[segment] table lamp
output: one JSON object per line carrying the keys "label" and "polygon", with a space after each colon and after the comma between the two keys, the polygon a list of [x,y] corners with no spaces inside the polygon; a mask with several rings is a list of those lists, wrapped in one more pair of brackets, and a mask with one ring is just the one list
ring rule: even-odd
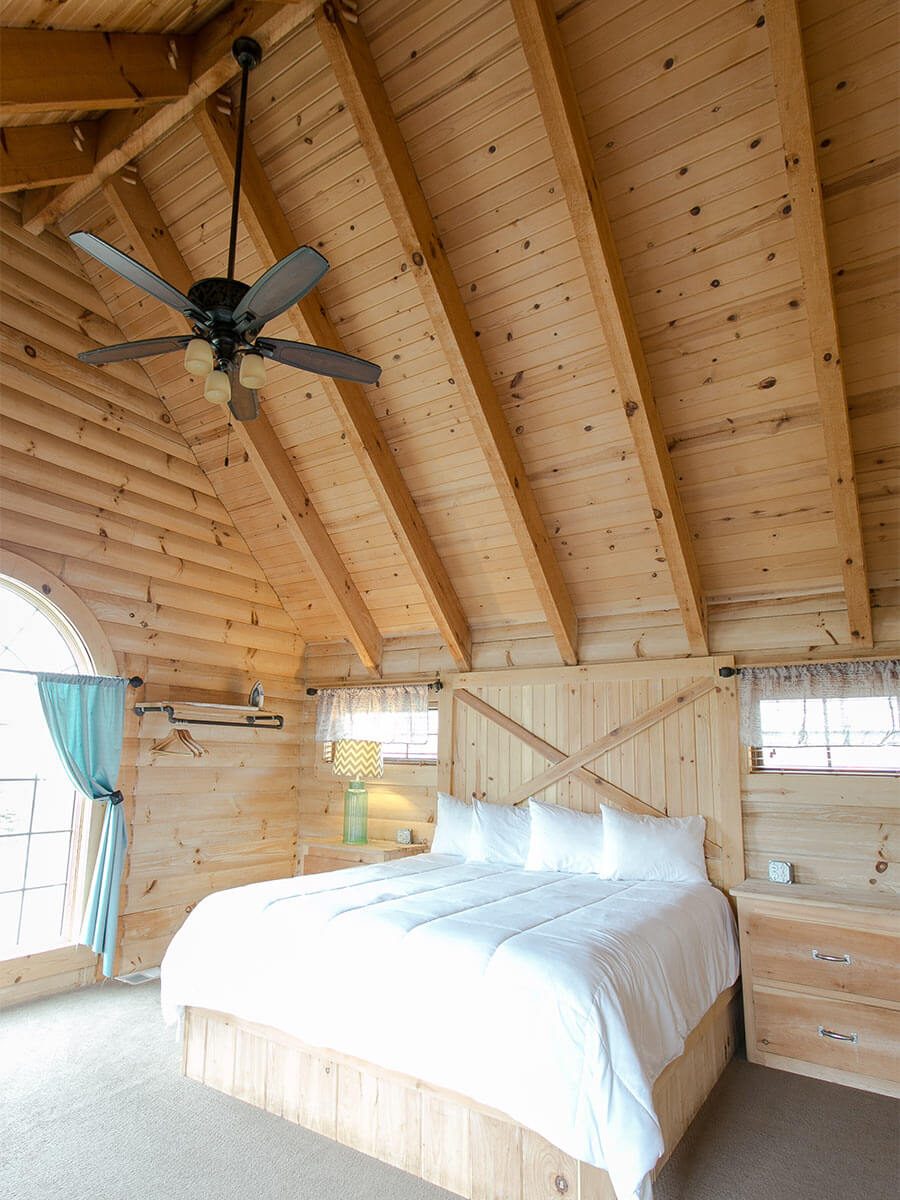
{"label": "table lamp", "polygon": [[356,740],[337,740],[333,747],[333,774],[349,779],[344,801],[343,840],[345,844],[367,844],[368,795],[364,780],[381,777],[383,773],[382,749],[380,742]]}

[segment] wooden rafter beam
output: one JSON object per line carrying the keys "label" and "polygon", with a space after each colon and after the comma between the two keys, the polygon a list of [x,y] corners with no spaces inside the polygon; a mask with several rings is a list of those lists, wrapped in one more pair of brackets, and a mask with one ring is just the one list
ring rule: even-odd
{"label": "wooden rafter beam", "polygon": [[650,377],[583,121],[554,13],[545,0],[512,0],[512,7],[557,166],[567,206],[610,357],[692,653],[708,654],[706,615],[699,570],[652,389]]}
{"label": "wooden rafter beam", "polygon": [[398,235],[478,439],[564,663],[577,663],[577,620],[573,604],[507,420],[476,339],[454,275],[370,51],[356,23],[345,18],[335,3],[316,13],[318,29]]}
{"label": "wooden rafter beam", "polygon": [[[464,670],[471,668],[471,635],[465,613],[447,572],[433,544],[363,388],[357,384],[323,377],[320,381],[399,544],[454,661]],[[241,217],[266,268],[296,249],[297,241],[248,137],[245,138],[242,178]],[[232,122],[213,98],[195,111],[195,119],[226,187],[232,184],[236,139]],[[287,313],[301,340],[340,351],[346,349],[328,316],[318,292],[314,290]]]}
{"label": "wooden rafter beam", "polygon": [[873,645],[872,615],[867,576],[864,539],[855,474],[855,464],[829,252],[822,190],[817,164],[816,143],[799,17],[795,0],[763,0],[784,149],[798,259],[804,287],[813,361],[821,410],[825,447],[851,635],[854,645],[868,647]]}
{"label": "wooden rafter beam", "polygon": [[20,126],[0,128],[0,192],[10,192],[22,189],[37,189],[74,181],[90,173],[94,167],[99,123],[92,120],[73,123]]}
{"label": "wooden rafter beam", "polygon": [[142,108],[134,112],[111,111],[99,122],[97,160],[91,174],[45,197],[42,206],[31,206],[25,229],[37,235],[100,187],[104,181],[165,136],[195,108],[239,73],[231,51],[232,40],[241,35],[254,36],[265,51],[285,38],[311,16],[318,0],[304,0],[286,5],[239,0],[200,29],[190,40],[190,82],[185,95],[156,108]]}
{"label": "wooden rafter beam", "polygon": [[[344,633],[369,671],[379,671],[384,642],[365,603],[304,488],[289,457],[282,446],[263,411],[256,420],[247,423],[235,422],[236,430],[286,528],[302,553],[338,618]],[[165,225],[150,194],[138,176],[129,174],[127,181],[121,174],[108,179],[103,191],[134,249],[160,274],[185,293],[193,282],[188,268]],[[187,324],[172,312],[172,318],[182,330]]]}
{"label": "wooden rafter beam", "polygon": [[0,43],[0,117],[63,110],[133,108],[184,97],[190,87],[192,40],[188,37],[156,34],[5,28]]}

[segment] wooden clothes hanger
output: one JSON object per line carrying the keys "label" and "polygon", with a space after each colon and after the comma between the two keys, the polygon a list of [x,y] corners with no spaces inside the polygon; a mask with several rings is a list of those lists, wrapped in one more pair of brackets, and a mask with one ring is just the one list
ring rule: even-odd
{"label": "wooden clothes hanger", "polygon": [[150,749],[150,753],[184,753],[178,746],[184,746],[186,751],[196,758],[202,757],[207,751],[193,737],[186,728],[176,727],[166,737],[153,743]]}

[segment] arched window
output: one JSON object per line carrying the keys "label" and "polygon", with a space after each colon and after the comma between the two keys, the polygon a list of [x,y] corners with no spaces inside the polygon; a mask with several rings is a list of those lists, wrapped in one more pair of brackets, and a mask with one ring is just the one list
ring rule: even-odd
{"label": "arched window", "polygon": [[0,958],[16,957],[75,941],[83,896],[89,803],[75,792],[62,767],[43,716],[33,671],[94,675],[97,669],[84,639],[67,616],[43,593],[54,591],[47,583],[42,590],[0,573]]}

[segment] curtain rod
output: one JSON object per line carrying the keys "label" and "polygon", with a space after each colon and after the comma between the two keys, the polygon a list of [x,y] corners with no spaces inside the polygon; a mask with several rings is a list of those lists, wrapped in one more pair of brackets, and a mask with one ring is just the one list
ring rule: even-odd
{"label": "curtain rod", "polygon": [[[32,676],[36,676],[48,674],[59,674],[59,672],[36,671],[23,669],[0,668],[0,673]],[[141,677],[136,675],[131,677],[127,681],[129,686],[136,688],[143,687],[145,680]],[[113,679],[122,677],[102,675],[95,678],[106,678]]]}
{"label": "curtain rod", "polygon": [[[309,696],[316,696],[320,690],[338,690],[348,688],[372,688],[398,686],[423,686],[423,681],[384,680],[378,683],[359,683],[350,681],[321,688],[307,687],[305,692]],[[436,692],[442,691],[444,684],[439,680],[424,683],[425,687]]]}

